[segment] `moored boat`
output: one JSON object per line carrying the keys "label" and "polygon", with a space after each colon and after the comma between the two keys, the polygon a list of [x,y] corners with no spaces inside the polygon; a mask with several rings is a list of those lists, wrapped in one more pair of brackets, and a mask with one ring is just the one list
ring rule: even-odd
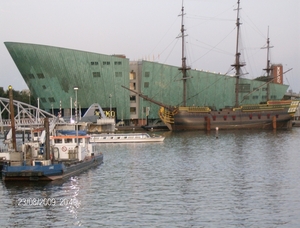
{"label": "moored boat", "polygon": [[148,142],[161,142],[166,138],[160,135],[154,135],[150,136],[149,134],[145,133],[123,133],[125,134],[117,133],[111,133],[107,134],[101,133],[103,134],[95,134],[91,135],[90,141],[96,143],[129,143]]}
{"label": "moored boat", "polygon": [[99,149],[99,145],[91,144],[88,135],[81,136],[73,135],[50,136],[49,125],[49,118],[44,118],[44,128],[32,129],[31,133],[32,133],[30,141],[22,144],[22,148],[20,150],[16,145],[16,139],[14,117],[14,108],[12,104],[13,99],[12,88],[10,85],[9,90],[12,137],[6,140],[8,146],[5,151],[1,150],[0,155],[2,170],[1,172],[3,181],[46,181],[61,180],[80,173],[90,168],[103,163],[103,155]]}
{"label": "moored boat", "polygon": [[89,136],[76,136],[72,135],[68,136],[51,136],[51,150],[49,155],[42,150],[41,149],[39,144],[35,142],[30,142],[23,145],[23,152],[15,152],[7,154],[8,156],[2,170],[2,179],[5,181],[13,181],[17,180],[28,181],[50,181],[68,178],[68,177],[76,175],[90,168],[97,166],[103,162],[103,155],[99,150],[99,145],[91,144],[89,141]]}

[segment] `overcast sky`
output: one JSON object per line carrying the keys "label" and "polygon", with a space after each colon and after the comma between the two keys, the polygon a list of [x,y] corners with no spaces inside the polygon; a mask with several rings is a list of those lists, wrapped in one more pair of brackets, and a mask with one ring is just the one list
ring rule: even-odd
{"label": "overcast sky", "polygon": [[[177,16],[181,13],[182,0],[0,0],[0,77],[1,81],[0,86],[6,88],[11,84],[16,91],[28,88],[14,63],[4,44],[5,41],[41,44],[106,54],[123,54],[131,60],[145,59],[175,66],[181,66],[181,41],[177,37],[180,32],[181,17]],[[241,0],[241,47],[242,58],[247,64],[244,72],[248,73],[245,77],[251,79],[264,74],[262,69],[267,66],[266,49],[262,49],[266,44],[268,30],[272,48],[270,53],[271,63],[281,63],[287,72],[284,76],[284,83],[290,85],[290,89],[298,93],[300,88],[300,0]],[[216,72],[227,73],[234,61],[236,34],[235,24],[237,0],[183,0],[185,9],[186,47],[187,64],[193,68]]]}

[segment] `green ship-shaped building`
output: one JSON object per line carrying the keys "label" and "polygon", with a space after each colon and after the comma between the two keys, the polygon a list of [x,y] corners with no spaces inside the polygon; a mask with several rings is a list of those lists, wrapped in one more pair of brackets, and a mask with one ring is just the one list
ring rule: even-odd
{"label": "green ship-shaped building", "polygon": [[[182,75],[178,67],[149,61],[131,61],[123,55],[107,55],[64,48],[35,44],[11,42],[5,42],[6,47],[30,90],[32,96],[39,99],[41,108],[57,113],[61,108],[64,116],[71,116],[71,108],[74,109],[75,94],[74,87],[78,87],[78,104],[83,113],[92,103],[98,103],[107,114],[115,118],[117,122],[122,120],[127,124],[141,125],[145,123],[147,118],[151,121],[159,118],[158,112],[160,107],[156,104],[139,97],[139,96],[121,87],[125,86],[150,98],[172,106],[182,106],[183,99],[182,80]],[[235,77],[216,73],[190,69],[187,83],[186,106],[207,106],[214,110],[218,110],[227,107],[235,107],[235,87],[236,81]],[[256,104],[267,102],[267,85],[263,81],[240,78],[239,87],[239,100],[241,105]],[[269,97],[273,100],[281,100],[289,86],[274,82],[269,84]],[[279,67],[282,73],[282,65],[272,67]]]}

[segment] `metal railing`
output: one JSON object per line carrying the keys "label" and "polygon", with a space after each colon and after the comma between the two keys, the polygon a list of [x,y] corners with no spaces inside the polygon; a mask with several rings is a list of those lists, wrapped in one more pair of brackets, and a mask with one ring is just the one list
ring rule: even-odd
{"label": "metal railing", "polygon": [[[57,117],[54,115],[29,104],[14,100],[13,102],[14,108],[15,118],[14,116],[15,122],[16,129],[17,128],[21,128],[34,126],[35,127],[44,125],[44,120],[47,116],[48,117],[50,122],[51,123],[57,120]],[[5,116],[10,116],[9,99],[0,97],[0,126],[2,130],[4,126],[5,127],[10,127],[11,125],[11,119],[7,119],[2,117]]]}

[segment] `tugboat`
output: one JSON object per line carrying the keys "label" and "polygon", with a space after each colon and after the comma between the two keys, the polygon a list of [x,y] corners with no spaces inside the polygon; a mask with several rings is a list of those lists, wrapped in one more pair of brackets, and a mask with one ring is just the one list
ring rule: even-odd
{"label": "tugboat", "polygon": [[[3,181],[51,181],[64,179],[78,174],[90,168],[95,167],[103,163],[103,154],[99,151],[99,145],[89,143],[89,135],[81,136],[76,135],[64,136],[50,136],[49,125],[49,118],[44,118],[44,129],[39,137],[31,137],[31,141],[22,145],[22,150],[18,151],[16,148],[16,142],[14,130],[14,122],[13,105],[10,105],[12,125],[13,134],[12,132],[13,141],[12,146],[6,151],[0,153],[0,157],[2,158],[2,177]],[[10,86],[9,92],[10,94],[10,99],[12,99],[12,90]]]}

